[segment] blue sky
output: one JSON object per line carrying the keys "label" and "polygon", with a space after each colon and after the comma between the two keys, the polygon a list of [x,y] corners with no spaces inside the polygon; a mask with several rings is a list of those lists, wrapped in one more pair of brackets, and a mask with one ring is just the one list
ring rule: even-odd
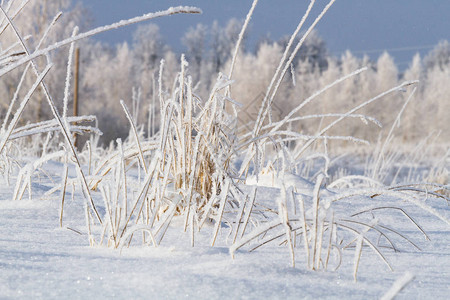
{"label": "blue sky", "polygon": [[[392,54],[400,68],[405,68],[413,55],[417,52],[425,55],[433,45],[444,39],[450,40],[450,1],[446,0],[337,0],[317,28],[319,33],[326,42],[332,54],[339,55],[347,49],[358,55],[365,53],[376,59],[385,49]],[[186,29],[199,23],[210,25],[215,20],[222,24],[232,17],[244,20],[253,0],[114,0],[82,0],[83,4],[92,11],[95,26],[105,25],[119,20],[179,5],[197,6],[203,10],[203,15],[178,15],[159,19],[154,21],[160,28],[166,42],[176,51],[182,51],[180,40]],[[262,36],[268,35],[275,40],[292,32],[303,14],[309,2],[305,0],[260,0],[252,20],[249,42],[250,46]],[[131,36],[136,26],[131,27],[100,35],[97,39],[112,43],[131,41]],[[310,17],[310,23],[318,15],[329,0],[317,0],[315,9]]]}

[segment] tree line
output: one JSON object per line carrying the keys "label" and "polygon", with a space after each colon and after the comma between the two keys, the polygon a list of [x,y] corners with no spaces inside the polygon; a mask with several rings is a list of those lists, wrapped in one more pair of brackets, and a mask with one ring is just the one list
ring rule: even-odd
{"label": "tree line", "polygon": [[[330,54],[324,41],[317,32],[313,32],[305,42],[284,79],[275,100],[273,110],[275,120],[288,113],[303,100],[324,86],[366,65],[366,71],[330,89],[300,112],[300,116],[336,113],[344,113],[353,107],[406,80],[421,80],[417,90],[401,119],[401,128],[397,133],[403,141],[414,142],[441,129],[441,137],[445,142],[450,140],[448,113],[450,109],[450,46],[448,41],[442,41],[424,57],[415,55],[407,69],[401,73],[389,53],[385,52],[374,61],[367,56],[358,57],[348,51],[338,58]],[[78,46],[81,50],[79,97],[81,114],[93,114],[97,116],[99,128],[104,132],[102,141],[106,144],[118,137],[128,136],[129,124],[118,101],[123,99],[133,110],[134,117],[139,124],[144,124],[144,130],[147,136],[157,131],[151,118],[158,118],[158,103],[155,99],[158,93],[160,62],[165,60],[161,83],[164,91],[170,91],[180,69],[181,53],[177,53],[165,42],[171,37],[162,37],[157,24],[140,25],[134,33],[132,42],[112,45],[92,40],[81,41]],[[206,99],[219,73],[228,71],[232,52],[242,25],[239,20],[231,19],[223,27],[216,22],[209,26],[200,24],[187,30],[182,39],[184,56],[189,63],[188,71],[192,79],[195,93],[202,99]],[[232,93],[233,99],[242,104],[238,126],[244,128],[251,125],[255,111],[260,103],[282,55],[288,38],[273,40],[262,37],[253,50],[243,46],[239,53],[233,80]],[[51,21],[60,10],[66,11],[49,33],[43,44],[50,44],[64,37],[70,36],[75,25],[81,25],[81,30],[89,27],[89,19],[82,5],[73,5],[70,0],[35,1],[26,6],[24,12],[14,21],[23,35],[34,36],[25,41],[31,49],[35,49]],[[387,126],[393,122],[409,94],[400,90],[367,107],[359,113],[368,114]],[[62,105],[68,49],[63,49],[44,59],[50,59],[55,64],[46,81],[55,100]],[[372,140],[378,136],[379,128],[372,124],[367,125],[356,119],[344,121],[334,132]],[[8,74],[0,83],[0,114],[4,116],[20,79],[20,69]],[[33,123],[51,118],[51,113],[43,100],[43,95],[38,92],[34,96],[22,119]],[[317,119],[302,120],[290,125],[301,133],[312,134],[331,121],[330,116]],[[13,32],[9,29],[3,33],[13,38]],[[27,84],[31,85],[34,79],[27,77]]]}

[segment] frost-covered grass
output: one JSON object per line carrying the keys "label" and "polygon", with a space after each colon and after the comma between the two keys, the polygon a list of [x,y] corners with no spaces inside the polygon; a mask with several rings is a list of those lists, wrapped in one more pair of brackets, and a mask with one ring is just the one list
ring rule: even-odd
{"label": "frost-covered grass", "polygon": [[[97,295],[137,296],[149,292],[161,297],[179,298],[181,287],[188,286],[186,296],[205,298],[248,294],[251,298],[307,295],[324,297],[338,295],[361,297],[382,296],[396,278],[400,278],[389,292],[394,295],[415,276],[429,280],[430,273],[418,274],[422,267],[410,268],[408,259],[416,260],[421,250],[429,251],[430,260],[442,260],[440,273],[449,274],[448,235],[450,220],[448,212],[448,181],[449,151],[424,162],[442,161],[424,172],[417,171],[424,165],[415,159],[428,143],[407,155],[402,152],[389,150],[407,100],[390,130],[367,157],[367,164],[348,166],[332,155],[333,141],[349,141],[357,145],[369,143],[354,136],[328,134],[337,124],[351,117],[381,125],[374,118],[357,113],[361,108],[401,89],[413,94],[416,81],[405,82],[340,114],[302,115],[302,107],[315,103],[320,95],[329,89],[364,72],[364,67],[330,83],[298,104],[296,108],[279,121],[272,121],[271,108],[284,75],[291,67],[293,58],[306,38],[334,1],[328,4],[294,46],[295,36],[300,32],[316,1],[311,1],[310,6],[294,32],[270,84],[252,130],[242,133],[238,128],[239,95],[233,95],[233,68],[239,45],[239,39],[228,75],[220,74],[207,99],[202,99],[195,94],[188,63],[181,57],[179,74],[171,85],[163,82],[164,60],[160,67],[157,98],[160,116],[156,134],[146,138],[141,125],[122,100],[122,106],[130,125],[130,136],[125,140],[118,140],[105,149],[97,146],[99,130],[93,126],[78,126],[76,122],[93,120],[91,116],[72,118],[66,115],[73,45],[77,39],[100,31],[159,16],[185,12],[197,13],[199,9],[180,7],[119,23],[82,34],[75,29],[72,37],[42,50],[28,50],[11,18],[4,18],[3,23],[13,29],[25,56],[0,69],[0,77],[26,63],[24,74],[34,74],[36,79],[28,89],[19,84],[2,127],[0,140],[1,168],[4,182],[11,185],[1,190],[0,210],[6,231],[1,232],[5,247],[5,269],[13,261],[13,267],[1,277],[8,288],[4,295],[59,297],[61,290],[41,291],[37,274],[57,264],[46,287],[63,283],[58,289],[88,294],[102,290]],[[59,112],[45,84],[45,77],[51,68],[50,60],[41,73],[34,59],[66,44],[71,44],[63,112]],[[18,128],[20,116],[39,86],[52,110],[54,119]],[[309,118],[332,118],[328,124],[324,122],[313,136],[292,131],[290,124]],[[82,150],[74,148],[73,133],[90,132],[92,137]],[[16,270],[22,257],[26,261],[24,268],[31,268],[28,277]],[[254,1],[241,33],[242,37],[258,1]],[[334,282],[329,290],[320,290],[330,278]],[[445,295],[427,284],[437,297]],[[383,273],[401,268],[401,273]],[[336,279],[343,278],[344,289]],[[359,286],[349,283],[358,278]],[[6,51],[5,59],[14,55]],[[138,110],[136,99],[133,113]],[[153,118],[147,124],[157,124]]]}
{"label": "frost-covered grass", "polygon": [[[398,299],[429,299],[446,299],[448,292],[448,279],[450,275],[450,230],[446,225],[422,210],[405,203],[406,208],[427,233],[431,241],[427,241],[400,212],[384,212],[384,217],[390,220],[419,247],[421,251],[399,239],[399,252],[383,250],[385,256],[395,270],[390,272],[379,260],[376,254],[370,251],[362,252],[358,282],[354,283],[352,275],[353,263],[344,263],[337,271],[333,271],[336,265],[330,263],[327,273],[307,270],[304,256],[298,256],[296,268],[292,268],[288,250],[277,243],[267,244],[251,252],[238,250],[233,261],[228,254],[229,246],[226,242],[230,228],[225,226],[220,231],[215,247],[210,247],[210,232],[203,230],[197,234],[195,247],[190,246],[190,236],[182,231],[183,219],[178,219],[173,222],[174,229],[167,232],[165,239],[158,248],[138,245],[118,251],[101,247],[88,247],[86,229],[84,225],[84,214],[80,206],[83,196],[80,192],[75,193],[74,199],[67,195],[63,228],[59,228],[59,216],[60,202],[42,197],[53,184],[49,178],[42,176],[33,180],[33,200],[10,201],[12,187],[1,189],[0,215],[1,265],[0,279],[2,296],[8,298],[66,298],[83,298],[95,295],[100,299],[110,298],[145,297],[150,293],[156,298],[193,298],[204,299],[229,297],[254,299],[267,298],[344,298],[348,299],[379,298],[390,289],[393,284],[407,272],[414,274],[414,278],[401,292]],[[272,184],[267,178],[263,178],[256,194],[262,205],[267,204],[274,206],[273,199],[279,196],[280,189],[261,186]],[[64,163],[52,163],[44,167],[56,182]],[[353,261],[354,249],[343,251],[344,260]],[[358,211],[354,204],[342,204],[338,210]],[[436,208],[449,211],[445,204],[436,202]]]}

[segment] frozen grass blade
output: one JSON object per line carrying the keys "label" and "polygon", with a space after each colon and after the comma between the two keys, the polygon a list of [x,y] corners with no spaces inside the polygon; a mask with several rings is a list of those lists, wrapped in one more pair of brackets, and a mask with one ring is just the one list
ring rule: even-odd
{"label": "frozen grass blade", "polygon": [[240,235],[241,239],[245,233],[253,208],[254,204],[256,199],[257,187],[255,186],[252,191],[250,195],[250,199],[251,199],[244,217],[243,225],[242,230]]}
{"label": "frozen grass blade", "polygon": [[[131,219],[131,218],[136,215],[134,213],[137,207],[140,202],[142,203],[141,208],[146,199],[150,186],[150,184],[152,181],[156,167],[161,158],[159,152],[154,156],[154,157],[151,163],[150,167],[143,184],[141,186],[140,191],[133,205],[124,227],[120,236],[121,239],[123,237],[126,230]],[[140,214],[140,210],[139,209],[139,213],[138,216]]]}
{"label": "frozen grass blade", "polygon": [[312,254],[313,254],[312,259],[312,261],[313,269],[317,269],[319,268],[319,264],[318,263],[321,257],[317,254],[318,250],[318,246],[320,249],[321,245],[318,245],[319,237],[318,239],[319,208],[320,194],[319,196],[320,188],[320,187],[324,178],[323,174],[320,174],[317,178],[314,188],[313,193],[313,214],[314,212],[313,220],[314,220],[312,228],[313,229],[312,238],[313,249]]}
{"label": "frozen grass blade", "polygon": [[[255,8],[259,0],[253,0],[252,6],[251,7],[247,15],[241,30],[239,34],[237,43],[236,43],[232,58],[230,69],[229,73],[228,78],[231,79],[233,74],[235,64],[239,49],[244,36],[244,34],[248,26],[250,20],[253,14]],[[230,85],[226,88],[228,88],[228,94],[230,94],[230,90],[231,86]]]}
{"label": "frozen grass blade", "polygon": [[[69,53],[69,57],[67,65],[67,69],[65,86],[63,104],[63,111],[62,118],[65,120],[67,116],[68,100],[70,92],[69,93],[71,77],[73,60],[74,47],[74,43],[71,43],[70,46]],[[76,35],[78,32],[78,27],[75,27],[72,34],[72,37]]]}
{"label": "frozen grass blade", "polygon": [[408,97],[401,109],[392,125],[388,134],[382,146],[377,158],[374,168],[373,169],[372,176],[375,180],[375,176],[379,174],[379,168],[381,168],[381,162],[384,157],[386,147],[392,140],[392,135],[395,128],[396,127],[400,125],[400,120],[403,113],[406,107],[409,103],[413,97],[417,89],[417,85],[412,91]]}
{"label": "frozen grass blade", "polygon": [[294,157],[299,157],[312,143],[316,141],[316,139],[322,135],[337,124],[346,118],[346,116],[350,115],[373,102],[376,101],[385,96],[408,86],[414,85],[418,83],[418,81],[405,81],[405,82],[370,99],[355,107],[339,118],[325,127],[317,134],[316,138],[311,139],[304,144],[294,155]]}
{"label": "frozen grass blade", "polygon": [[410,216],[406,213],[404,209],[396,207],[376,207],[374,208],[362,211],[352,215],[350,216],[352,217],[365,213],[369,212],[373,212],[373,211],[386,209],[393,210],[397,210],[401,212],[404,216],[412,222],[421,233],[425,236],[426,240],[430,240],[429,236],[426,233],[418,223]]}
{"label": "frozen grass blade", "polygon": [[324,267],[326,271],[328,269],[328,265],[331,252],[333,246],[332,241],[333,236],[334,232],[334,212],[332,212],[330,218],[330,220],[328,224],[329,236],[328,243],[327,254],[325,262],[325,266]]}
{"label": "frozen grass blade", "polygon": [[258,121],[264,112],[265,107],[267,102],[270,101],[269,96],[275,82],[278,77],[283,77],[279,75],[281,71],[282,66],[285,61],[296,36],[297,36],[303,26],[303,25],[310,13],[314,5],[315,0],[311,0],[309,5],[299,24],[294,32],[291,36],[287,46],[280,61],[275,73],[271,80],[271,81],[267,89],[266,95],[261,106],[258,114],[258,118],[253,131],[252,135],[253,137],[257,135],[257,129],[256,125],[258,125]]}
{"label": "frozen grass blade", "polygon": [[361,256],[362,252],[363,242],[364,242],[364,238],[362,234],[361,234],[357,237],[356,244],[354,259],[354,265],[353,274],[354,280],[356,283],[357,279],[357,273]]}
{"label": "frozen grass blade", "polygon": [[215,217],[215,221],[214,234],[211,244],[213,247],[214,245],[217,237],[222,221],[223,212],[225,207],[226,201],[228,194],[230,186],[230,182],[228,180],[224,183],[226,184],[223,189],[219,197],[220,199],[220,206],[218,211],[218,215]]}
{"label": "frozen grass blade", "polygon": [[235,223],[236,225],[236,229],[234,233],[233,239],[233,243],[235,243],[237,237],[239,232],[242,219],[246,205],[246,201],[242,201],[241,203],[240,201],[240,206]]}
{"label": "frozen grass blade", "polygon": [[[355,234],[357,237],[362,236],[363,242],[367,243],[371,249],[375,252],[388,267],[392,272],[393,270],[393,269],[387,260],[378,248],[368,239],[361,234],[361,232],[351,227],[340,223],[336,223],[339,227],[347,230]],[[358,266],[359,264],[359,259],[358,261]],[[357,273],[357,268],[356,271]]]}
{"label": "frozen grass blade", "polygon": [[135,140],[139,153],[140,160],[145,173],[148,173],[147,167],[145,161],[141,145],[139,139],[138,132],[137,134],[137,129],[135,125],[128,109],[123,100],[120,100],[120,103],[123,108],[128,120],[129,120],[134,136]]}
{"label": "frozen grass blade", "polygon": [[[319,15],[314,21],[302,37],[291,54],[283,69],[278,77],[278,81],[273,89],[270,84],[268,90],[267,95],[266,97],[268,101],[264,100],[259,113],[258,116],[253,133],[253,136],[259,135],[258,134],[268,113],[269,115],[269,123],[273,122],[272,121],[270,115],[271,107],[273,100],[284,77],[289,67],[292,63],[294,58],[308,36],[335,1],[336,0],[331,0],[325,7]],[[314,4],[312,0],[305,14],[305,21],[310,10]],[[264,106],[267,101],[267,105],[264,109]],[[302,18],[301,25],[304,21]]]}
{"label": "frozen grass blade", "polygon": [[38,77],[22,101],[20,106],[14,115],[13,119],[12,119],[7,128],[6,133],[1,136],[0,145],[0,153],[3,151],[6,144],[13,130],[16,126],[19,120],[19,119],[23,112],[32,95],[40,84],[51,68],[53,66],[50,64],[51,65],[47,65],[43,72]]}
{"label": "frozen grass blade", "polygon": [[290,252],[291,260],[292,267],[295,267],[295,256],[293,243],[292,238],[292,232],[291,234],[292,229],[289,220],[287,206],[287,195],[290,191],[286,191],[285,187],[283,187],[281,196],[278,200],[278,211],[279,217],[283,225],[288,246]]}
{"label": "frozen grass blade", "polygon": [[415,275],[409,272],[405,272],[404,274],[395,281],[391,287],[380,299],[381,300],[390,300],[395,299],[395,298],[401,290],[405,288],[415,277]]}
{"label": "frozen grass blade", "polygon": [[306,216],[304,202],[303,196],[299,195],[299,203],[300,211],[302,219],[302,224],[304,244],[306,266],[308,269],[312,269],[311,261],[310,256],[310,249],[308,237],[307,233],[308,227],[306,219]]}
{"label": "frozen grass blade", "polygon": [[125,26],[141,22],[160,17],[172,15],[177,14],[197,14],[203,12],[199,9],[194,7],[182,6],[172,7],[166,10],[158,12],[145,14],[139,17],[132,18],[127,20],[123,20],[106,26],[99,27],[84,33],[79,34],[75,36],[58,42],[44,49],[36,51],[19,60],[15,63],[0,69],[0,77],[4,75],[23,64],[33,60],[38,57],[45,55],[50,52],[77,41],[107,31],[119,28]]}
{"label": "frozen grass blade", "polygon": [[[70,136],[70,129],[65,127],[66,125],[61,118],[52,99],[50,95],[47,87],[43,80],[44,80],[44,76],[39,81],[39,85],[40,85],[49,104],[52,112],[55,118],[58,122],[61,127],[61,130],[68,144],[74,158],[76,162],[77,172],[80,177],[81,182],[86,198],[87,196],[91,207],[95,213],[98,221],[102,223],[101,218],[97,210],[90,194],[88,186],[84,174],[81,169],[81,165],[76,151]],[[0,9],[9,23],[27,55],[27,57],[31,57],[30,53],[18,31],[6,13],[0,5]],[[34,61],[30,59],[31,66],[35,74],[38,78],[41,78],[42,74],[40,74]],[[0,153],[3,149],[3,146],[4,145],[0,144]],[[48,72],[48,69],[45,70]]]}
{"label": "frozen grass blade", "polygon": [[269,222],[256,228],[251,232],[233,244],[229,249],[230,254],[234,259],[234,255],[236,251],[251,241],[270,230],[275,228],[282,224],[279,219],[275,219],[275,220]]}
{"label": "frozen grass blade", "polygon": [[[19,6],[13,14],[12,13],[11,20],[14,20],[20,13],[30,0],[24,0]],[[0,35],[7,29],[10,24],[9,22],[5,22],[7,23],[3,25],[2,26],[0,29]],[[7,14],[8,13],[14,1],[9,1],[8,4],[7,8],[4,10]],[[3,20],[2,18],[2,22],[3,24]]]}
{"label": "frozen grass blade", "polygon": [[60,221],[60,227],[62,227],[63,217],[64,206],[67,183],[68,175],[67,154],[64,157],[64,169],[62,178],[63,182],[62,183],[61,198]]}

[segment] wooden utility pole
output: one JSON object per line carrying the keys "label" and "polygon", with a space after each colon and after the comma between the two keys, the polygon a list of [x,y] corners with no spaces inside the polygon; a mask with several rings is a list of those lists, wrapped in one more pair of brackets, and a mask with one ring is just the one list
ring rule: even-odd
{"label": "wooden utility pole", "polygon": [[[74,78],[74,92],[73,111],[73,116],[78,116],[78,102],[79,82],[79,63],[80,49],[76,47],[75,54],[75,59]],[[74,139],[74,145],[77,149],[78,144],[77,137],[75,134]]]}

